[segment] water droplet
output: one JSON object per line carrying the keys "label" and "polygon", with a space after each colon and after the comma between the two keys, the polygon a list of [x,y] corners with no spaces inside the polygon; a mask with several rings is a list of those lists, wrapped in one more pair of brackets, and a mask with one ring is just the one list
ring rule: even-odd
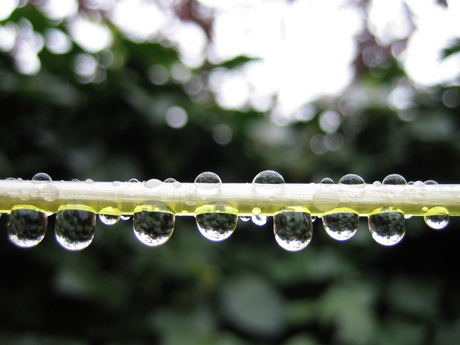
{"label": "water droplet", "polygon": [[132,183],[139,183],[140,181],[136,178],[132,178],[127,182]]}
{"label": "water droplet", "polygon": [[34,209],[16,209],[11,211],[8,224],[8,234],[11,241],[17,246],[27,248],[35,246],[41,242],[45,236],[47,225],[47,217],[45,213]]}
{"label": "water droplet", "polygon": [[168,178],[166,179],[165,179],[164,183],[172,183],[174,188],[180,188],[181,186],[180,181],[179,183],[176,179],[172,178]]}
{"label": "water droplet", "polygon": [[52,178],[48,174],[42,172],[35,174],[32,178],[32,182],[35,183],[47,183],[52,182]]}
{"label": "water droplet", "polygon": [[123,215],[121,215],[120,218],[120,220],[125,221],[129,220],[131,217],[131,215],[127,214]]}
{"label": "water droplet", "polygon": [[220,177],[216,174],[212,172],[203,172],[197,176],[194,182],[197,187],[202,189],[206,189],[206,190],[218,188],[222,183]]}
{"label": "water droplet", "polygon": [[240,216],[240,220],[244,222],[249,222],[247,221],[251,220],[251,216]]}
{"label": "water droplet", "polygon": [[94,182],[95,181],[89,178],[84,181],[86,184],[93,184]]}
{"label": "water droplet", "polygon": [[405,234],[405,218],[403,212],[396,208],[392,207],[383,207],[373,211],[369,216],[368,222],[370,231],[374,240],[381,245],[390,246],[397,244],[401,241]]}
{"label": "water droplet", "polygon": [[373,184],[374,186],[379,187],[382,185],[382,182],[378,181],[374,181]]}
{"label": "water droplet", "polygon": [[57,199],[59,195],[59,191],[57,187],[53,184],[46,184],[41,191],[41,197],[46,201],[53,201]]}
{"label": "water droplet", "polygon": [[120,215],[101,214],[99,214],[99,220],[104,224],[109,226],[118,223],[121,217]]}
{"label": "water droplet", "polygon": [[325,187],[321,189],[314,193],[313,198],[314,206],[321,211],[326,211],[331,210],[337,207],[339,201],[338,199],[339,197],[336,191],[330,190],[325,185]]}
{"label": "water droplet", "polygon": [[76,206],[75,207],[84,209],[72,209],[67,206],[64,207],[61,207],[57,214],[55,232],[58,243],[66,249],[74,251],[82,250],[90,245],[95,235],[96,219],[96,213],[92,211],[89,211],[90,207]]}
{"label": "water droplet", "polygon": [[163,212],[145,211],[135,212],[133,218],[133,228],[135,235],[139,241],[148,246],[154,247],[159,246],[167,242],[172,235],[175,223],[175,215],[171,212]]}
{"label": "water droplet", "polygon": [[425,223],[431,228],[437,230],[441,230],[445,228],[448,224],[449,222],[449,214],[446,208],[442,207],[435,207],[431,208],[425,213],[424,218]]}
{"label": "water droplet", "polygon": [[258,226],[264,226],[268,221],[268,216],[266,215],[256,214],[258,215],[253,215],[251,218],[253,223]]}
{"label": "water droplet", "polygon": [[416,187],[424,187],[425,185],[425,183],[421,181],[415,181],[413,185]]}
{"label": "water droplet", "polygon": [[438,185],[438,183],[436,181],[432,180],[428,180],[423,183],[426,185]]}
{"label": "water droplet", "polygon": [[273,170],[266,170],[257,174],[254,178],[252,182],[254,185],[258,186],[269,187],[270,185],[274,185],[277,187],[285,183],[284,179],[281,174]]}
{"label": "water droplet", "polygon": [[113,181],[112,184],[114,187],[120,186],[121,182],[119,181]]}
{"label": "water droplet", "polygon": [[284,249],[290,251],[299,251],[305,248],[311,241],[313,233],[312,230],[312,224],[310,212],[304,208],[298,208],[302,210],[301,212],[294,209],[289,208],[274,215],[274,233],[277,243]]}
{"label": "water droplet", "polygon": [[402,176],[398,174],[391,174],[387,176],[386,176],[382,182],[383,185],[405,185],[407,184],[406,179]]}
{"label": "water droplet", "polygon": [[364,179],[358,175],[354,174],[346,174],[348,175],[344,175],[339,181],[339,184],[346,185],[364,185],[365,183]]}
{"label": "water droplet", "polygon": [[238,211],[229,205],[222,203],[218,203],[211,205],[206,205],[196,208],[195,215],[198,228],[201,234],[206,238],[213,241],[221,241],[226,239],[232,235],[236,227],[238,219]]}
{"label": "water droplet", "polygon": [[347,240],[354,236],[357,230],[359,223],[359,216],[357,212],[349,208],[339,208],[331,211],[327,212],[323,215],[323,225],[325,229],[329,236],[336,240],[343,241]]}
{"label": "water droplet", "polygon": [[[149,179],[148,181],[144,182],[144,186],[147,188],[154,188],[158,186],[162,183],[160,180],[156,179]],[[130,182],[132,182],[131,179]]]}
{"label": "water droplet", "polygon": [[334,184],[334,183],[333,179],[326,177],[327,178],[323,178],[320,182],[320,184]]}

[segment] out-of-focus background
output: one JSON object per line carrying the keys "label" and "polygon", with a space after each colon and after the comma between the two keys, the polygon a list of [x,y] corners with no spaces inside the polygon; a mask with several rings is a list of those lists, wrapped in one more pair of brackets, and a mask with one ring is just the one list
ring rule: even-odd
{"label": "out-of-focus background", "polygon": [[[460,24],[459,1],[309,0],[230,0],[0,0],[0,178],[19,177],[29,180],[36,172],[47,172],[54,180],[88,179],[105,181],[172,177],[190,183],[201,171],[214,171],[226,182],[250,182],[260,170],[275,169],[289,182],[318,182],[326,176],[337,180],[347,173],[357,173],[370,183],[399,172],[409,181],[434,179],[440,183],[460,183]],[[158,248],[146,247],[134,238],[131,221],[122,221],[111,227],[98,223],[95,241],[82,252],[69,252],[59,246],[54,237],[54,216],[50,217],[47,235],[41,244],[31,249],[16,248],[7,237],[8,214],[0,217],[0,344],[190,344],[284,344],[288,345],[351,344],[456,344],[460,342],[459,220],[453,218],[445,231],[432,230],[419,218],[407,219],[407,236],[395,247],[383,247],[373,241],[363,218],[356,236],[342,243],[328,237],[319,219],[315,221],[313,240],[305,250],[294,254],[283,250],[274,241],[271,220],[263,227],[241,221],[230,239],[214,244],[200,235],[192,217],[178,217],[171,241]]]}

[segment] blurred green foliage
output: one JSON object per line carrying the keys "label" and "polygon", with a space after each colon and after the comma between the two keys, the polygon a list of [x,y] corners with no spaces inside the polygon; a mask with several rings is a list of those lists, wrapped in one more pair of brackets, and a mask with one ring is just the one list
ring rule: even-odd
{"label": "blurred green foliage", "polygon": [[[361,219],[357,235],[345,243],[328,238],[319,219],[314,222],[313,242],[304,250],[295,254],[282,250],[275,242],[270,222],[264,228],[241,222],[230,239],[215,244],[201,237],[192,218],[178,217],[174,233],[169,243],[155,249],[142,245],[132,233],[131,219],[109,227],[99,223],[93,245],[80,252],[69,252],[57,245],[54,236],[55,217],[50,217],[47,236],[39,246],[28,250],[15,247],[7,238],[7,214],[1,218],[0,257],[0,344],[123,344],[204,345],[285,344],[289,345],[350,344],[454,344],[460,341],[460,282],[458,275],[460,224],[455,218],[444,232],[429,230],[420,219],[407,219],[407,235],[396,247],[383,247],[372,241],[365,220]],[[236,111],[219,109],[212,93],[204,86],[200,98],[187,88],[187,83],[171,79],[158,85],[148,80],[152,66],[163,66],[167,71],[181,63],[176,51],[159,43],[134,43],[113,28],[113,48],[91,54],[103,76],[98,82],[85,82],[72,69],[77,54],[88,54],[76,45],[66,54],[56,55],[44,49],[39,53],[42,66],[38,75],[19,74],[9,53],[0,53],[0,177],[27,177],[44,170],[55,179],[125,180],[174,177],[180,181],[192,181],[201,171],[214,171],[226,182],[249,182],[262,169],[277,169],[288,182],[317,182],[326,175],[337,181],[344,173],[358,173],[370,182],[383,179],[388,173],[400,173],[410,180],[434,179],[441,183],[460,183],[459,106],[460,91],[458,85],[423,89],[415,87],[391,57],[384,67],[362,68],[348,91],[334,99],[319,99],[312,107],[313,116],[284,126],[275,125],[266,115],[252,110]],[[27,19],[38,33],[54,26],[66,31],[62,24],[53,24],[32,4],[15,10],[7,22],[12,23]],[[414,103],[408,109],[395,109],[385,100],[401,84],[414,93]],[[252,59],[240,56],[234,60],[189,71],[194,79],[203,81],[213,68],[238,68]],[[176,129],[165,124],[164,113],[174,105],[185,109],[189,118],[185,127]],[[342,123],[335,134],[325,133],[319,124],[326,111],[339,113]],[[217,144],[213,137],[213,127],[223,123],[233,130],[232,140],[226,145]],[[458,46],[446,47],[446,54],[458,53]],[[316,154],[310,143],[316,135],[318,145]]]}

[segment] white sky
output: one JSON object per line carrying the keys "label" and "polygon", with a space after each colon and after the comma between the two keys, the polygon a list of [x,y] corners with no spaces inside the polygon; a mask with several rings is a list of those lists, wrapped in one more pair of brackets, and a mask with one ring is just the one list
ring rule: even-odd
{"label": "white sky", "polygon": [[[364,22],[356,9],[348,5],[348,0],[298,0],[291,2],[284,0],[200,0],[201,4],[215,9],[213,44],[206,48],[206,35],[198,25],[179,21],[171,15],[170,6],[178,0],[155,1],[151,0],[91,0],[94,7],[109,9],[110,17],[128,37],[136,41],[155,40],[166,37],[179,51],[183,64],[191,68],[199,67],[206,57],[215,62],[223,61],[241,55],[256,57],[261,59],[248,64],[236,71],[218,71],[211,76],[219,104],[225,108],[244,108],[249,106],[260,110],[270,110],[276,97],[276,108],[272,111],[280,124],[294,117],[304,105],[321,96],[332,96],[341,94],[351,82],[353,77],[351,63],[356,53],[354,37],[363,28]],[[369,26],[381,44],[387,45],[408,35],[411,31],[405,6],[412,10],[415,29],[406,51],[397,57],[411,79],[422,86],[430,86],[441,83],[452,83],[459,76],[460,66],[459,54],[443,61],[439,60],[441,52],[454,38],[460,38],[460,0],[450,0],[448,9],[444,9],[433,0],[372,0],[369,16]],[[104,24],[90,21],[86,18],[76,16],[77,0],[44,0],[41,6],[44,13],[53,20],[66,20],[71,39],[90,54],[111,47],[113,39],[111,32]],[[30,27],[25,22],[17,26],[0,24],[0,51],[11,51],[11,43],[17,35],[27,33],[31,41],[15,51],[19,58],[18,67],[23,73],[34,74],[41,68],[37,55],[44,46],[54,53],[66,53],[71,44],[69,36],[57,31],[42,37],[33,34]],[[6,20],[15,7],[26,2],[17,0],[0,0],[0,20]]]}

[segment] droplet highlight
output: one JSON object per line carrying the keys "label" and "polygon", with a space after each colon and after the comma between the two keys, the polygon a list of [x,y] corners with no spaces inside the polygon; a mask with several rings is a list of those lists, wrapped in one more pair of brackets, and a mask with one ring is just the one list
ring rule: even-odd
{"label": "droplet highlight", "polygon": [[168,241],[173,234],[175,223],[175,216],[172,212],[160,211],[150,211],[145,209],[139,212],[135,212],[133,216],[133,227],[134,233],[138,240],[147,246],[154,247],[162,245]]}
{"label": "droplet highlight", "polygon": [[12,243],[19,247],[28,248],[38,245],[43,239],[45,235],[47,227],[47,214],[36,209],[22,208],[20,209],[15,209],[11,211],[8,224],[8,236]]}
{"label": "droplet highlight", "polygon": [[374,240],[378,243],[385,246],[391,246],[400,242],[404,237],[406,228],[405,217],[402,211],[393,207],[383,207],[375,210],[370,214],[368,219],[369,229]]}
{"label": "droplet highlight", "polygon": [[328,235],[332,238],[339,241],[344,241],[349,239],[354,236],[357,231],[359,223],[359,214],[355,211],[349,208],[339,208],[325,213],[322,218],[323,222],[323,226]]}
{"label": "droplet highlight", "polygon": [[48,174],[41,172],[36,174],[32,177],[32,182],[37,184],[40,183],[48,183],[52,182],[52,178]]}
{"label": "droplet highlight", "polygon": [[431,228],[435,230],[441,230],[443,229],[448,225],[449,221],[449,214],[446,208],[442,207],[433,207],[426,211],[424,215],[424,220],[426,224],[427,225]]}
{"label": "droplet highlight", "polygon": [[227,204],[221,203],[217,203],[215,204],[202,206],[196,209],[195,214],[197,226],[201,234],[206,238],[212,241],[221,241],[230,237],[233,233],[237,225],[238,219],[238,211],[234,208]]}
{"label": "droplet highlight", "polygon": [[282,248],[288,251],[299,251],[305,248],[311,241],[313,233],[312,226],[311,215],[307,208],[300,207],[295,209],[289,208],[277,213],[273,217],[273,223],[275,239]]}
{"label": "droplet highlight", "polygon": [[197,176],[194,182],[195,186],[202,189],[209,190],[219,188],[222,183],[220,177],[216,174],[212,172],[203,172]]}
{"label": "droplet highlight", "polygon": [[65,206],[60,208],[57,214],[56,220],[55,233],[58,243],[67,250],[76,251],[84,249],[90,245],[94,238],[96,225],[96,213],[89,207],[71,205],[73,206]]}

